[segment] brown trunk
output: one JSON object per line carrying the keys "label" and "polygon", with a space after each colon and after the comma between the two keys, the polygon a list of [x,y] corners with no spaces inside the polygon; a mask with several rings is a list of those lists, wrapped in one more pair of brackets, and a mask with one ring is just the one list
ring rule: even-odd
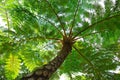
{"label": "brown trunk", "polygon": [[32,74],[28,75],[27,76],[22,78],[22,80],[49,80],[49,79],[54,72],[59,68],[66,58],[69,53],[71,52],[72,48],[72,46],[70,42],[68,40],[66,43],[66,40],[63,44],[63,46],[61,50],[57,56],[51,61],[47,64],[42,67],[42,68],[35,70]]}

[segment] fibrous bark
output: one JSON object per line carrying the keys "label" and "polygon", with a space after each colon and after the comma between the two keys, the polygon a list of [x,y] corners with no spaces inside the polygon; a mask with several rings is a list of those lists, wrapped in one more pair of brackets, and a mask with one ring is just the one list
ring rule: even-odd
{"label": "fibrous bark", "polygon": [[73,43],[71,39],[69,38],[64,38],[62,42],[63,46],[58,55],[51,61],[47,64],[40,68],[34,71],[33,73],[29,74],[21,79],[22,80],[49,80],[49,79],[52,75],[60,66],[64,61],[69,53],[70,53],[72,49],[72,45]]}

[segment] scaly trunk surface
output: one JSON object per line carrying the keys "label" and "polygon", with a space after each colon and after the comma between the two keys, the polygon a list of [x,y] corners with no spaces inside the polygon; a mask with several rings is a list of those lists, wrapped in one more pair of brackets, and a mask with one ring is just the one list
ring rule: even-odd
{"label": "scaly trunk surface", "polygon": [[58,55],[51,61],[47,64],[45,65],[41,68],[36,70],[32,73],[22,78],[21,80],[49,80],[49,79],[55,71],[59,68],[66,58],[69,53],[70,53],[72,49],[72,44],[70,39],[69,41],[69,37],[68,39],[64,39],[63,42],[63,46]]}

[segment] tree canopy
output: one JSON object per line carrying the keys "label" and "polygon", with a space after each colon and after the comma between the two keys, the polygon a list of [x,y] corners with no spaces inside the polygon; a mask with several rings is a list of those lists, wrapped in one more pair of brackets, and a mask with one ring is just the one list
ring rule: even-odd
{"label": "tree canopy", "polygon": [[120,65],[120,0],[0,0],[0,17],[5,25],[0,24],[0,80],[20,80],[24,76],[29,73],[31,73],[40,67],[47,64],[57,56],[63,45],[68,43],[64,40],[71,39],[67,42],[73,42],[72,49],[69,55],[65,59],[63,63],[52,76],[49,80],[59,80],[62,74],[65,74],[70,78],[67,80],[120,80],[120,72],[115,72],[116,69],[119,69]]}

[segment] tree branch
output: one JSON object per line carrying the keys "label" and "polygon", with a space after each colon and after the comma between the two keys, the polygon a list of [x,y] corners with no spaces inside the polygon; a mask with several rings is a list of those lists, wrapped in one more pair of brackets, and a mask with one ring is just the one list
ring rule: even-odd
{"label": "tree branch", "polygon": [[[47,40],[45,39],[51,40],[55,40],[62,41],[60,39],[54,38],[47,38],[40,36],[36,36],[38,37],[25,38],[24,39],[22,38],[23,39],[15,38],[12,40],[8,42],[5,42],[6,45],[7,43],[11,45],[15,43],[16,44],[21,44],[22,42],[29,41],[34,41],[42,39],[43,40]],[[17,40],[16,41],[16,39],[17,39]]]}
{"label": "tree branch", "polygon": [[[5,8],[5,13],[6,19],[8,30],[9,31],[10,30],[10,26],[9,21],[7,9]],[[8,36],[9,38],[9,34],[8,32]],[[5,6],[5,2],[4,5]]]}
{"label": "tree branch", "polygon": [[79,54],[81,56],[87,61],[89,65],[91,65],[94,69],[94,66],[89,59],[86,58],[74,45],[73,47]]}
{"label": "tree branch", "polygon": [[70,27],[70,32],[69,36],[73,35],[72,34],[72,31],[73,27],[75,24],[75,19],[80,5],[80,0],[78,0],[78,4],[77,4],[76,8],[73,19],[71,29]]}
{"label": "tree branch", "polygon": [[87,36],[92,35],[103,32],[106,30],[102,30],[98,32],[95,32],[83,35],[83,36],[76,38],[73,40],[78,40],[79,39]]}
{"label": "tree branch", "polygon": [[48,22],[53,26],[54,26],[55,29],[63,36],[62,32],[57,28],[58,27],[53,24],[55,23],[53,23],[49,20],[41,16],[39,17],[41,18]]}
{"label": "tree branch", "polygon": [[8,30],[10,29],[8,16],[7,10],[5,10],[6,18],[7,22]]}
{"label": "tree branch", "polygon": [[44,39],[53,40],[61,40],[57,38],[48,38],[40,36],[36,36],[38,37],[34,37],[23,39],[19,40],[20,43],[24,41],[26,41],[37,40],[41,39],[46,40]]}
{"label": "tree branch", "polygon": [[35,18],[37,16],[43,19],[52,25],[59,33],[63,36],[62,32],[56,27],[58,26],[55,26],[52,22],[45,18],[41,16],[37,15],[35,15],[28,10],[26,9],[21,10],[29,14],[30,15],[34,16]]}
{"label": "tree branch", "polygon": [[65,30],[65,29],[62,22],[60,18],[53,7],[52,6],[49,2],[48,0],[44,0],[48,3],[49,6],[52,10],[56,16],[58,20],[59,21],[62,28],[65,36],[67,36]]}
{"label": "tree branch", "polygon": [[73,47],[79,54],[82,58],[84,58],[93,69],[94,70],[94,74],[97,73],[97,75],[100,79],[100,72],[98,72],[98,71],[94,66],[89,59],[82,54],[74,45]]}
{"label": "tree branch", "polygon": [[113,16],[109,17],[108,17],[102,20],[96,22],[91,25],[90,25],[82,30],[83,31],[78,32],[73,38],[73,39],[77,37],[78,35],[87,30],[95,26],[96,25],[108,20],[112,19],[112,18],[120,16],[120,14],[116,15]]}

